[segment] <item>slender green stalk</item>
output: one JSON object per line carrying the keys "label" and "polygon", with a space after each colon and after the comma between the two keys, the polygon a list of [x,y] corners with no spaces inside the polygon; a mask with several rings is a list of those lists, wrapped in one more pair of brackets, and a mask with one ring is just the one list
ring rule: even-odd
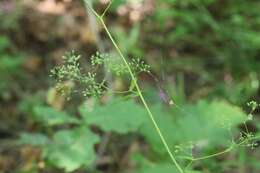
{"label": "slender green stalk", "polygon": [[109,4],[104,11],[100,17],[103,18],[110,7],[113,2],[113,0],[110,0]]}
{"label": "slender green stalk", "polygon": [[[177,168],[180,173],[185,173],[184,169],[180,166],[171,151],[155,119],[146,101],[138,84],[137,81],[136,77],[128,63],[127,59],[123,54],[121,50],[114,39],[106,25],[103,18],[108,10],[112,3],[112,0],[110,2],[101,15],[100,15],[89,5],[88,0],[84,0],[86,7],[88,7],[93,13],[97,18],[106,32],[113,45],[118,53],[125,64],[127,68],[137,92],[137,93],[141,100],[153,124],[155,128],[155,129],[159,136],[172,161],[173,163]],[[256,136],[246,139],[239,143],[235,143],[232,137],[232,142],[233,142],[231,146],[220,152],[205,156],[195,158],[191,157],[182,157],[185,159],[190,160],[190,162],[188,166],[192,164],[193,163],[191,162],[198,161],[222,155],[229,152],[235,148],[241,146],[245,143],[252,140],[259,139],[260,137],[260,136]],[[249,134],[249,132],[245,123],[246,131],[248,131],[244,134]],[[174,104],[177,108],[183,111],[178,105]]]}
{"label": "slender green stalk", "polygon": [[[98,14],[93,8],[89,7],[93,13],[94,13],[101,23],[102,26],[105,30],[108,36],[115,48],[118,53],[122,59],[126,66],[131,77],[131,78],[133,81],[138,94],[147,112],[161,140],[171,159],[173,163],[176,167],[180,173],[184,173],[184,171],[175,158],[170,149],[157,123],[144,97],[138,84],[135,76],[131,68],[128,63],[126,58],[123,54],[121,50],[115,41],[107,27],[103,19],[104,14],[105,14],[108,9],[107,7],[106,9],[101,16],[99,15]],[[86,5],[88,5],[88,4],[85,0]],[[110,2],[110,4],[109,7],[111,4]]]}
{"label": "slender green stalk", "polygon": [[176,166],[179,171],[179,172],[183,173],[184,172],[181,167],[176,160],[169,147],[158,125],[154,118],[154,117],[149,107],[142,94],[141,90],[131,69],[127,62],[126,58],[125,58],[120,49],[116,43],[114,39],[108,29],[105,23],[104,22],[103,18],[99,18],[101,23],[109,37],[117,51],[122,59],[126,65],[128,69],[130,75],[132,79],[137,90],[137,92],[145,108],[149,115],[150,119],[151,119],[154,126],[157,132],[160,137],[162,142],[173,162]]}
{"label": "slender green stalk", "polygon": [[229,147],[224,150],[220,152],[204,156],[195,158],[191,157],[181,157],[184,159],[190,160],[192,162],[202,160],[208,159],[214,157],[221,155],[222,155],[231,151],[236,148],[241,146],[245,143],[250,141],[260,139],[260,135],[258,136],[254,136],[242,141],[243,142],[237,143],[232,143]]}
{"label": "slender green stalk", "polygon": [[231,146],[225,150],[221,152],[209,155],[201,157],[190,159],[193,161],[203,160],[206,159],[214,157],[221,155],[222,155],[231,151],[231,150],[235,147]]}

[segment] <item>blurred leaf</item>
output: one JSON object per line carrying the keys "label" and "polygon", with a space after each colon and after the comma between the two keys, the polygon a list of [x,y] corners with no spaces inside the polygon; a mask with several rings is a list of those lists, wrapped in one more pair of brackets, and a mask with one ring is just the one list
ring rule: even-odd
{"label": "blurred leaf", "polygon": [[178,173],[178,172],[174,166],[175,165],[165,164],[166,165],[162,164],[157,164],[150,167],[147,167],[143,168],[139,171],[136,172],[139,173],[160,173],[158,172],[163,173]]}
{"label": "blurred leaf", "polygon": [[[200,101],[195,105],[185,106],[176,111],[175,112],[177,116],[174,116],[168,112],[164,111],[160,106],[154,107],[152,111],[158,124],[170,147],[174,151],[178,152],[178,154],[182,154],[189,155],[191,154],[190,144],[203,144],[202,147],[213,147],[219,145],[228,145],[231,140],[229,129],[245,121],[247,116],[241,109],[226,102],[222,101],[216,101],[210,102],[204,101]],[[156,152],[161,153],[166,153],[161,141],[153,126],[150,122],[147,122],[141,129],[140,131]],[[174,106],[173,109],[177,109]],[[178,146],[177,151],[176,146]]]}
{"label": "blurred leaf", "polygon": [[18,58],[11,56],[7,55],[3,54],[5,55],[1,55],[0,58],[0,71],[1,73],[5,72],[9,72],[11,71],[13,73],[19,69],[15,69],[22,64],[23,60],[23,59],[18,57]]}
{"label": "blurred leaf", "polygon": [[34,114],[34,109],[36,106],[40,106],[44,104],[44,95],[45,93],[38,92],[36,93],[35,93],[31,95],[27,95],[25,96],[21,99],[20,100],[18,105],[17,108],[19,112],[27,115],[31,115]]}
{"label": "blurred leaf", "polygon": [[144,109],[133,101],[131,100],[126,100],[115,98],[117,99],[112,100],[106,104],[104,105],[99,105],[96,103],[93,108],[92,107],[90,111],[84,104],[80,109],[81,115],[86,122],[91,125],[95,125],[101,128],[102,130],[107,131],[111,131],[124,134],[129,132],[133,132],[137,130],[141,127],[142,124],[144,124],[146,114],[147,114]]}
{"label": "blurred leaf", "polygon": [[246,115],[242,110],[242,109],[236,106],[229,104],[228,102],[219,100],[220,101],[207,102],[209,101],[200,100],[197,104],[192,106],[188,106],[185,110],[187,110],[187,112],[191,112],[194,114],[189,116],[191,116],[196,115],[202,118],[206,121],[214,126],[220,127],[221,128],[228,129],[237,125],[240,123],[244,122],[246,119]]}
{"label": "blurred leaf", "polygon": [[[4,50],[2,53],[0,49],[0,81],[1,79],[0,86],[0,94],[2,94],[2,91],[5,92],[5,90],[9,90],[18,78],[19,76],[21,80],[21,78],[24,74],[21,68],[21,66],[24,60],[20,55],[10,55],[10,54],[5,52]],[[7,45],[2,45],[3,47],[1,48],[5,49],[6,47],[4,46],[9,46],[9,45],[5,43],[3,43]]]}
{"label": "blurred leaf", "polygon": [[79,122],[79,120],[78,119],[73,117],[65,112],[58,111],[50,107],[40,106],[36,106],[34,109],[34,115],[36,119],[37,120],[50,126],[56,125],[69,124],[78,124]]}
{"label": "blurred leaf", "polygon": [[0,52],[1,52],[5,49],[10,46],[10,42],[8,38],[3,36],[0,36]]}
{"label": "blurred leaf", "polygon": [[90,131],[88,128],[84,127],[79,127],[81,128],[76,128],[68,130],[61,130],[59,131],[54,134],[52,144],[47,146],[46,147],[44,151],[44,155],[50,163],[60,168],[64,168],[66,172],[70,172],[75,170],[82,166],[89,166],[95,159],[96,155],[94,149],[94,145],[100,141],[99,137]]}
{"label": "blurred leaf", "polygon": [[[161,130],[162,133],[166,139],[167,143],[171,145],[171,147],[172,149],[174,145],[177,144],[176,137],[175,137],[178,130],[175,123],[174,122],[174,118],[169,113],[165,111],[161,105],[154,105],[152,108],[152,112],[158,125]],[[146,123],[141,127],[140,132],[146,139],[155,151],[159,153],[166,153],[166,151],[162,144],[161,140],[154,127],[150,119],[147,117]]]}
{"label": "blurred leaf", "polygon": [[46,135],[39,133],[23,133],[20,135],[20,139],[18,141],[19,144],[27,144],[35,146],[41,146],[48,145],[49,141],[48,137]]}
{"label": "blurred leaf", "polygon": [[[166,164],[160,163],[158,164],[148,166],[150,167],[145,167],[135,173],[179,173],[179,172],[174,165],[170,164]],[[185,170],[185,173],[200,173],[202,172],[198,171]]]}

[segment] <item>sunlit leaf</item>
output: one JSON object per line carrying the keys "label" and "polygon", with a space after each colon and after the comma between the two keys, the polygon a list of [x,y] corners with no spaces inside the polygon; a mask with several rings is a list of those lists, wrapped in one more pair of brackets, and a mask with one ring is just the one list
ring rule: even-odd
{"label": "sunlit leaf", "polygon": [[133,132],[139,129],[142,125],[146,119],[143,117],[147,116],[145,111],[142,107],[131,100],[115,99],[104,105],[95,104],[93,108],[90,108],[85,105],[81,106],[81,114],[84,119],[87,123],[91,125],[95,125],[101,128],[102,130],[107,131],[111,131],[119,133],[123,133]]}
{"label": "sunlit leaf", "polygon": [[98,143],[100,139],[99,138],[98,136],[91,132],[88,128],[84,127],[79,127],[81,128],[77,128],[69,130],[63,130],[59,131],[54,134],[52,144],[46,147],[44,151],[44,154],[48,161],[52,164],[60,168],[63,168],[68,172],[75,170],[82,166],[88,166],[95,160],[96,156],[94,149],[94,144]]}

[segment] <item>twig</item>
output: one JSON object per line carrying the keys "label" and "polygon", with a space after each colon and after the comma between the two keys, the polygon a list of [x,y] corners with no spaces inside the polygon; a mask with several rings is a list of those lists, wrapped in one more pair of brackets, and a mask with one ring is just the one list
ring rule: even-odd
{"label": "twig", "polygon": [[[97,18],[101,23],[101,24],[105,30],[108,36],[115,48],[125,64],[127,68],[135,87],[140,98],[156,130],[161,140],[171,159],[173,163],[176,167],[180,173],[184,173],[184,172],[182,168],[177,161],[171,151],[155,119],[145,99],[144,98],[140,88],[138,84],[135,76],[131,68],[128,63],[126,58],[123,54],[121,50],[115,41],[107,27],[103,19],[103,16],[101,16],[88,4],[87,0],[85,0],[85,3],[88,8],[90,8],[93,13],[94,14],[95,14]],[[108,8],[107,9],[108,11]]]}

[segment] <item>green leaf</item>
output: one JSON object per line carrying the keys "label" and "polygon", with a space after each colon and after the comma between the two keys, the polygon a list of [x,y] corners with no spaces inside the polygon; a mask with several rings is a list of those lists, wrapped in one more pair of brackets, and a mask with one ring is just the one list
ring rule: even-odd
{"label": "green leaf", "polygon": [[[180,155],[190,155],[190,148],[191,144],[197,144],[204,147],[212,147],[221,145],[226,146],[230,144],[231,140],[229,129],[245,121],[247,117],[245,113],[241,109],[223,101],[217,101],[209,102],[205,101],[201,101],[196,104],[182,107],[182,110],[175,111],[176,114],[170,114],[169,112],[165,112],[162,108],[153,106],[154,107],[152,111],[154,114],[156,120],[172,151],[176,151]],[[153,125],[149,122],[150,123],[145,124],[140,131],[141,133],[151,145],[154,150],[159,153],[166,153],[166,152],[158,135],[154,129]],[[172,108],[176,110],[176,106]],[[176,150],[176,145],[179,147]]]}
{"label": "green leaf", "polygon": [[59,131],[54,134],[52,144],[46,147],[44,153],[44,155],[50,163],[57,167],[65,169],[66,172],[70,172],[75,170],[82,166],[88,166],[95,160],[96,156],[94,149],[94,144],[98,143],[100,140],[100,138],[89,130],[88,128],[84,127],[79,127],[81,128],[77,128],[69,130],[63,130]]}
{"label": "green leaf", "polygon": [[[6,72],[10,73],[11,72],[12,74],[16,74],[16,73],[21,70],[19,69],[21,65],[22,64],[24,59],[21,57],[19,56],[15,57],[17,56],[13,56],[6,54],[2,54],[0,58],[0,72],[3,73],[8,73]],[[3,75],[1,74],[0,74],[1,76]]]}
{"label": "green leaf", "polygon": [[146,112],[142,107],[131,100],[127,100],[119,99],[117,98],[104,105],[100,105],[96,103],[93,108],[88,107],[85,105],[81,106],[80,110],[82,118],[90,125],[95,125],[101,128],[102,130],[107,131],[111,131],[124,134],[129,132],[133,132],[138,130],[142,125],[146,119],[143,117],[145,117],[147,113]]}
{"label": "green leaf", "polygon": [[165,164],[165,165],[163,164],[159,164],[161,165],[155,165],[150,167],[146,167],[137,172],[140,173],[178,173],[178,172],[174,166],[174,165]]}
{"label": "green leaf", "polygon": [[9,41],[8,37],[2,36],[0,36],[0,52],[1,52],[5,49],[10,46],[10,39]]}
{"label": "green leaf", "polygon": [[[147,159],[145,156],[140,153],[134,153],[131,159],[134,164],[135,162],[136,168],[136,170],[135,171],[131,171],[129,172],[140,173],[162,173],[179,173],[176,166],[170,162],[165,162],[159,161],[155,162]],[[201,173],[198,171],[193,171],[185,169],[184,173]]]}
{"label": "green leaf", "polygon": [[[152,106],[152,112],[154,116],[154,118],[158,125],[160,129],[168,144],[170,144],[171,149],[173,150],[175,145],[179,142],[176,138],[177,134],[181,133],[180,132],[177,127],[175,121],[174,116],[173,116],[164,110],[161,104],[157,104]],[[148,143],[152,146],[153,150],[157,152],[158,153],[166,153],[166,151],[159,136],[150,119],[147,117],[146,123],[143,125],[139,132],[145,137]]]}
{"label": "green leaf", "polygon": [[241,108],[232,105],[227,102],[223,101],[215,101],[208,103],[210,102],[204,101],[200,101],[194,106],[190,106],[186,108],[188,112],[192,112],[192,114],[194,114],[202,118],[206,126],[209,124],[212,126],[215,126],[219,128],[228,129],[233,127],[245,121],[246,121],[247,115],[243,112]]}
{"label": "green leaf", "polygon": [[[136,172],[137,173],[179,173],[179,172],[174,165],[170,164],[158,163],[160,164],[150,165],[148,168],[148,165],[145,167]],[[185,170],[185,173],[202,173],[198,171],[197,171]]]}
{"label": "green leaf", "polygon": [[36,120],[37,120],[46,124],[50,126],[56,125],[69,124],[78,124],[79,122],[79,120],[78,119],[71,116],[64,112],[58,111],[53,108],[49,107],[41,106],[37,106],[34,108],[34,112]]}
{"label": "green leaf", "polygon": [[19,138],[18,143],[23,145],[26,144],[32,145],[35,146],[42,146],[47,145],[49,141],[48,137],[43,134],[39,133],[22,133],[20,136],[20,140]]}

